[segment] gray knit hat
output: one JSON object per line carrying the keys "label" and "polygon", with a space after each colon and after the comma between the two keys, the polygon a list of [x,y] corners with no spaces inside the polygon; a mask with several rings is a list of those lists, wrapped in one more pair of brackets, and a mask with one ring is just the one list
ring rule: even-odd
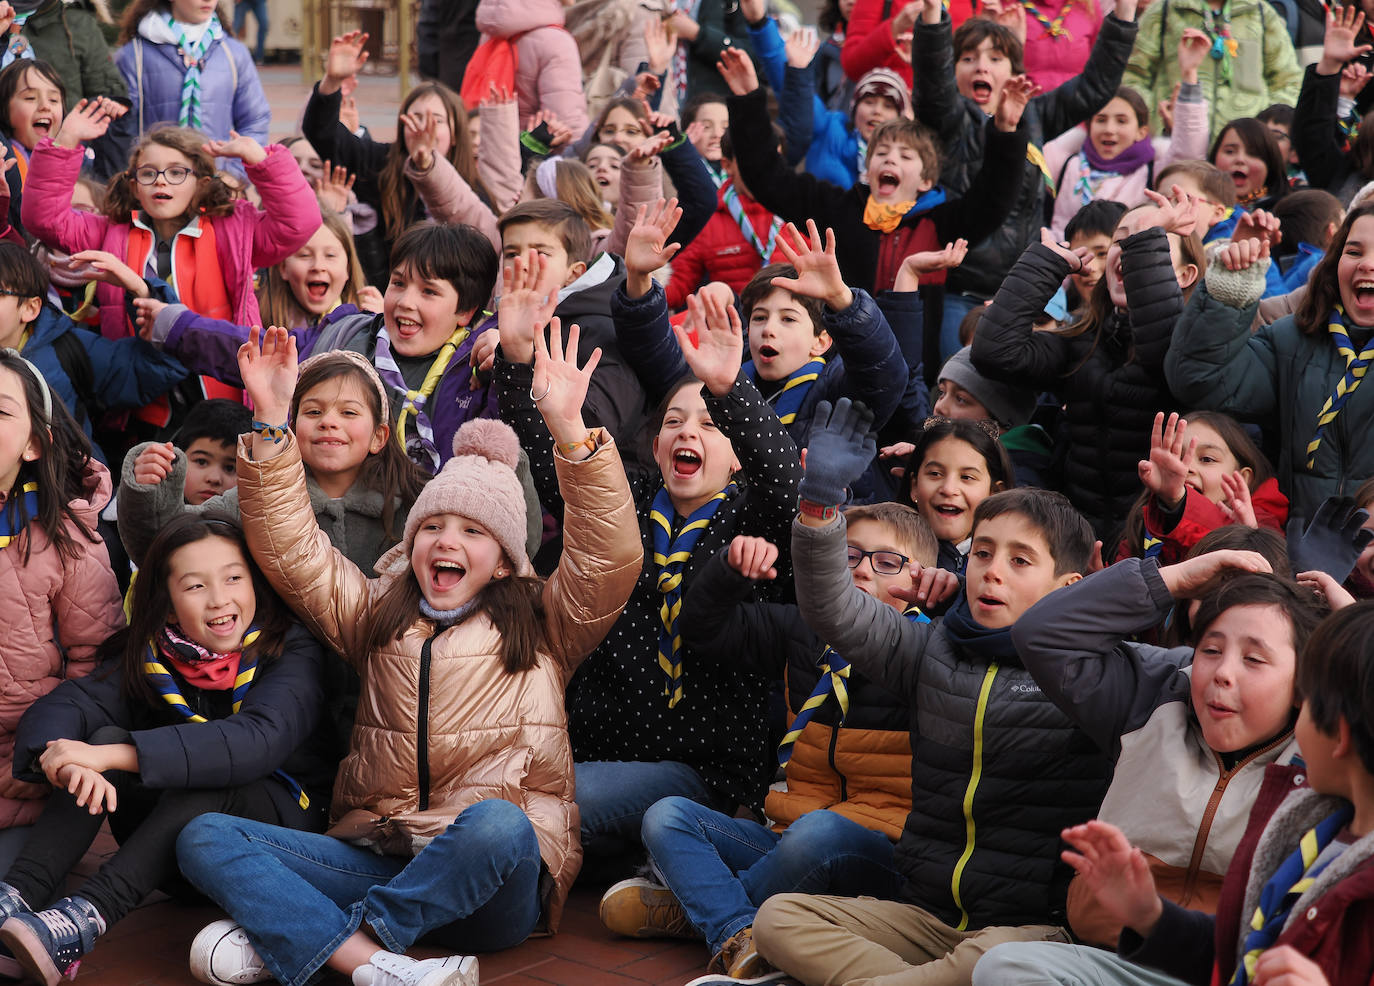
{"label": "gray knit hat", "polygon": [[892,100],[898,109],[899,116],[910,119],[913,115],[913,105],[910,89],[900,75],[891,69],[882,67],[871,70],[862,76],[855,88],[850,107],[851,121],[860,101],[869,96],[880,96]]}
{"label": "gray knit hat", "polygon": [[944,365],[939,374],[939,380],[948,380],[968,392],[986,408],[996,422],[1005,429],[1027,424],[1035,410],[1036,394],[1030,389],[989,379],[976,370],[971,360],[971,347],[966,346],[954,354]]}

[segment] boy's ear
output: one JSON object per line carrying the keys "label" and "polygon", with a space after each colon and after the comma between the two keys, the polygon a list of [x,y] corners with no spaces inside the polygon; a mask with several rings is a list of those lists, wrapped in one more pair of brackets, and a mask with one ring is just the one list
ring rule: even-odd
{"label": "boy's ear", "polygon": [[458,321],[460,325],[470,325],[480,306],[475,306],[464,310],[458,310],[457,315]]}
{"label": "boy's ear", "polygon": [[26,324],[34,321],[38,316],[42,309],[44,299],[35,295],[34,297],[24,298],[18,307],[18,312],[21,322]]}
{"label": "boy's ear", "polygon": [[832,338],[826,330],[822,329],[815,337],[808,354],[812,358],[820,356],[826,353],[831,347],[833,343]]}
{"label": "boy's ear", "polygon": [[570,264],[562,286],[565,287],[571,284],[583,275],[588,267],[585,261],[579,261],[574,263]]}
{"label": "boy's ear", "polygon": [[1056,578],[1055,588],[1061,588],[1075,583],[1083,578],[1083,574],[1076,572],[1070,572]]}

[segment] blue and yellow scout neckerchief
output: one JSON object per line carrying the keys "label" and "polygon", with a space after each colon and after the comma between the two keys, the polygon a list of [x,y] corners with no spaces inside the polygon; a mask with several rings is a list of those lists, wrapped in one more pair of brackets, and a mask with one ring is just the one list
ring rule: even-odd
{"label": "blue and yellow scout neckerchief", "polygon": [[1337,304],[1329,320],[1328,330],[1339,354],[1345,359],[1345,370],[1334,391],[1327,399],[1319,413],[1316,431],[1307,446],[1306,468],[1310,470],[1314,467],[1316,455],[1326,428],[1338,415],[1350,397],[1359,386],[1374,356],[1374,338],[1357,354],[1344,325],[1345,316],[1342,307]]}
{"label": "blue and yellow scout neckerchief", "polygon": [[[793,424],[811,386],[819,376],[826,364],[826,357],[820,356],[814,358],[788,376],[779,390],[768,400],[783,425]],[[756,371],[751,359],[742,365],[742,370],[751,382],[756,382]]]}
{"label": "blue and yellow scout neckerchief", "polygon": [[[0,513],[0,548],[4,548],[14,541],[20,532],[37,514],[39,509],[38,486],[36,482],[30,481],[21,486],[21,497],[9,501]],[[22,514],[24,521],[20,523],[21,512],[16,504],[22,498],[23,508]]]}

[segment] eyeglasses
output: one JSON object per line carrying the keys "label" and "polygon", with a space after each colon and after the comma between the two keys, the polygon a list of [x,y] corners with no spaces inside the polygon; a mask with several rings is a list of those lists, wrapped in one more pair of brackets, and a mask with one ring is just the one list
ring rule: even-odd
{"label": "eyeglasses", "polygon": [[875,573],[881,575],[896,575],[902,573],[909,561],[908,557],[894,551],[883,550],[865,551],[850,544],[847,548],[848,567],[855,570],[865,558],[869,558],[872,569]]}
{"label": "eyeglasses", "polygon": [[165,169],[158,169],[149,165],[140,167],[133,172],[133,176],[140,185],[147,186],[154,185],[159,177],[164,177],[169,185],[179,185],[184,183],[193,173],[192,169],[182,166],[172,166]]}

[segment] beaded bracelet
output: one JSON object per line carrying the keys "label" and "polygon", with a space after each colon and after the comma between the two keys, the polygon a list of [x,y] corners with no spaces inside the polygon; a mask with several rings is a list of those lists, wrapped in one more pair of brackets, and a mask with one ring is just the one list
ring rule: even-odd
{"label": "beaded bracelet", "polygon": [[252,429],[254,433],[260,436],[265,440],[274,443],[279,443],[285,439],[287,430],[285,425],[274,425],[254,419],[252,423]]}

